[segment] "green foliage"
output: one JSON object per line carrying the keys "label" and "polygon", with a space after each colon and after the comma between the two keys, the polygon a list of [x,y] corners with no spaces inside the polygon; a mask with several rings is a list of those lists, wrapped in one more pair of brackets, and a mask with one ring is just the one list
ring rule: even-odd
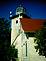
{"label": "green foliage", "polygon": [[34,43],[36,43],[35,50],[36,48],[36,53],[38,50],[38,54],[46,57],[46,27],[45,27],[40,30],[36,32],[35,36],[36,40],[35,38]]}
{"label": "green foliage", "polygon": [[8,54],[10,57],[14,57],[15,58],[16,57],[17,59],[17,48],[16,50],[14,44],[13,46],[11,45],[8,49]]}
{"label": "green foliage", "polygon": [[13,45],[9,46],[9,47],[6,52],[7,58],[7,60],[11,60],[13,58],[18,58],[18,54],[17,56],[18,52],[18,50],[14,48],[16,47],[14,45],[12,46]]}
{"label": "green foliage", "polygon": [[27,38],[32,37],[34,37],[35,32],[25,32]]}
{"label": "green foliage", "polygon": [[0,18],[0,60],[3,61],[10,61],[11,57],[17,58],[17,49],[15,49],[15,47],[9,44],[11,44],[11,32],[10,21],[5,19],[6,18]]}
{"label": "green foliage", "polygon": [[9,45],[11,41],[9,40],[11,40],[11,36],[10,27],[10,22],[7,20],[3,18],[0,18],[0,43],[4,48],[5,44],[6,46],[10,46]]}

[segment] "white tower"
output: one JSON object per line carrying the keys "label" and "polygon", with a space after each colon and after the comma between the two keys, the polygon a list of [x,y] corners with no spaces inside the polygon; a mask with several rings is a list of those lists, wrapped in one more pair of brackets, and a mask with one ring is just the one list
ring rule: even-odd
{"label": "white tower", "polygon": [[20,18],[23,18],[23,13],[24,15],[26,11],[22,6],[18,6],[20,7],[17,7],[16,11],[16,15],[11,17],[12,18],[11,27],[12,28],[11,33],[11,45],[19,33],[20,31],[21,25]]}

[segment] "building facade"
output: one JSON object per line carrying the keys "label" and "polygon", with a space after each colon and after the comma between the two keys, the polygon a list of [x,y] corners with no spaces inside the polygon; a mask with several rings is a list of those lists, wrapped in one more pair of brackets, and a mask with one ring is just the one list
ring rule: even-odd
{"label": "building facade", "polygon": [[29,36],[26,36],[26,33],[31,33],[29,32],[33,33],[31,34],[36,33],[34,32],[42,28],[43,26],[43,24],[45,21],[41,19],[33,19],[27,16],[26,13],[26,9],[24,9],[24,8],[20,6],[20,8],[19,6],[16,10],[16,15],[11,18],[12,22],[11,27],[12,28],[11,33],[11,45],[14,44],[16,46],[14,47],[18,49],[18,57],[19,61],[46,61],[46,58],[43,56],[39,56],[37,51],[36,53],[35,47],[34,49],[35,44],[34,41],[35,37],[31,35],[32,36],[27,37]]}

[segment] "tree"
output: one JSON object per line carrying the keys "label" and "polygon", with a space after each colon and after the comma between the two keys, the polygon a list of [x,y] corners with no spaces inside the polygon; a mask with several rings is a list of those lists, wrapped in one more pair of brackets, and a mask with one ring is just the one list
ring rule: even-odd
{"label": "tree", "polygon": [[17,60],[14,58],[18,58],[18,54],[17,56],[18,52],[18,50],[14,48],[16,47],[13,45],[12,45],[8,48],[7,53],[7,59],[9,60],[13,59]]}
{"label": "tree", "polygon": [[35,37],[36,39],[33,41],[36,43],[35,50],[36,48],[36,52],[38,52],[38,54],[46,57],[46,27],[44,23],[44,27],[40,30],[36,32]]}
{"label": "tree", "polygon": [[11,32],[10,21],[5,19],[6,18],[0,18],[0,60],[6,61],[10,61],[11,57],[16,57],[17,59],[17,49],[15,49],[14,45],[11,45]]}
{"label": "tree", "polygon": [[[10,39],[11,38],[11,35],[10,35],[11,33],[10,33],[10,22],[9,21],[3,18],[0,18],[0,44],[2,44],[2,46],[4,46],[8,44],[9,47],[10,41],[9,40],[12,40]],[[6,41],[6,40],[8,40]],[[3,43],[2,43],[3,42]],[[8,42],[8,43],[7,42]],[[7,44],[6,43],[7,43]]]}

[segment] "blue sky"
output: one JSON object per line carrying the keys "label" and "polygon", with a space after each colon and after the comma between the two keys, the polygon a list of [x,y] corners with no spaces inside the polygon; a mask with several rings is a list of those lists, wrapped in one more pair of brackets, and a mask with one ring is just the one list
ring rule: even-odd
{"label": "blue sky", "polygon": [[34,1],[27,0],[23,1],[25,0],[21,1],[22,0],[18,1],[20,0],[4,0],[0,1],[0,17],[4,17],[8,19],[9,19],[10,13],[11,10],[15,15],[16,7],[18,7],[20,4],[27,9],[27,13],[26,14],[31,17],[34,18],[42,19],[46,19],[46,2],[43,1],[43,2],[39,0],[40,1],[32,0]]}

